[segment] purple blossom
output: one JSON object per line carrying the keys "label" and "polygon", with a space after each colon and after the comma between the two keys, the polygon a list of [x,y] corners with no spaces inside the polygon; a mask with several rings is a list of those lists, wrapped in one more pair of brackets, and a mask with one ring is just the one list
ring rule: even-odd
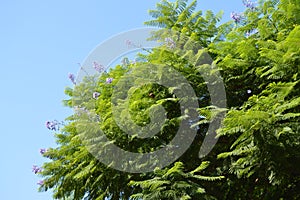
{"label": "purple blossom", "polygon": [[126,40],[125,42],[127,47],[129,48],[129,47],[133,45],[133,42],[130,40]]}
{"label": "purple blossom", "polygon": [[39,167],[35,165],[33,165],[32,169],[32,173],[33,172],[36,174],[40,172],[42,172],[42,168]]}
{"label": "purple blossom", "polygon": [[243,4],[248,8],[252,9],[251,10],[255,9],[255,2],[253,2],[250,0],[243,0]]}
{"label": "purple blossom", "polygon": [[94,68],[96,71],[100,73],[104,71],[105,69],[106,68],[102,65],[96,62],[93,62]]}
{"label": "purple blossom", "polygon": [[42,185],[44,184],[44,181],[42,180],[40,180],[36,183],[41,186]]}
{"label": "purple blossom", "polygon": [[143,45],[138,45],[136,44],[132,41],[128,39],[124,41],[126,42],[125,43],[127,47],[128,48],[132,47],[137,48],[141,48],[142,46]]}
{"label": "purple blossom", "polygon": [[242,15],[238,13],[232,12],[231,13],[231,18],[237,23],[239,23],[242,19]]}
{"label": "purple blossom", "polygon": [[166,39],[165,37],[165,42],[166,46],[172,49],[174,49],[176,46],[176,44],[172,38],[168,37]]}
{"label": "purple blossom", "polygon": [[50,121],[46,121],[45,125],[50,131],[51,129],[51,122]]}
{"label": "purple blossom", "polygon": [[39,150],[40,154],[44,155],[43,154],[47,152],[47,149],[43,148],[41,150],[40,148],[40,152]]}
{"label": "purple blossom", "polygon": [[46,121],[45,125],[47,129],[48,128],[49,130],[53,130],[56,131],[60,129],[60,125],[64,125],[64,122],[59,122],[56,120],[52,120],[54,121]]}
{"label": "purple blossom", "polygon": [[46,121],[46,127],[50,130],[54,130],[55,131],[59,129],[58,124],[58,122],[54,121]]}
{"label": "purple blossom", "polygon": [[85,114],[89,114],[89,112],[86,108],[77,106],[74,106],[75,113],[79,116],[80,116],[85,113]]}
{"label": "purple blossom", "polygon": [[247,91],[248,94],[251,94],[252,92],[249,88]]}
{"label": "purple blossom", "polygon": [[93,94],[93,98],[96,99],[100,96],[100,93],[98,92],[94,92]]}
{"label": "purple blossom", "polygon": [[74,74],[70,73],[69,72],[68,76],[71,81],[74,85],[76,85],[75,76]]}
{"label": "purple blossom", "polygon": [[106,78],[106,83],[110,84],[111,82],[112,84],[113,79],[114,78]]}

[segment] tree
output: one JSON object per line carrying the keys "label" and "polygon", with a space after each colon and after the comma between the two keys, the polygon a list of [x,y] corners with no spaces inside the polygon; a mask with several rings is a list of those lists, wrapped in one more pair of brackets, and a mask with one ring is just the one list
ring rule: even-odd
{"label": "tree", "polygon": [[250,9],[245,12],[245,21],[235,28],[227,35],[228,39],[218,44],[213,44],[212,51],[220,56],[218,66],[222,68],[227,86],[227,91],[233,101],[228,103],[232,106],[224,122],[224,128],[219,131],[219,136],[227,136],[231,138],[235,138],[227,152],[219,154],[218,158],[227,158],[230,163],[228,171],[235,174],[238,178],[245,179],[244,184],[239,190],[247,192],[239,198],[275,199],[280,198],[295,199],[299,198],[299,193],[296,188],[299,187],[299,171],[296,166],[299,165],[299,82],[299,48],[295,47],[299,40],[299,18],[297,8],[299,11],[299,1],[266,1],[254,10]]}
{"label": "tree", "polygon": [[[204,16],[201,11],[195,11],[196,1],[188,4],[187,0],[179,0],[172,2],[163,0],[157,4],[157,9],[149,12],[154,19],[144,24],[161,27],[151,38],[162,41],[162,45],[140,56],[144,59],[136,64],[119,65],[98,77],[88,77],[81,83],[66,89],[66,94],[72,97],[64,102],[77,112],[65,120],[65,124],[56,135],[58,148],[51,148],[42,154],[51,160],[43,165],[43,170],[34,170],[45,178],[40,190],[54,189],[54,198],[91,199],[240,199],[298,199],[300,183],[300,142],[300,96],[299,78],[300,64],[300,25],[300,0],[268,0],[255,6],[253,2],[245,0],[246,11],[242,14],[232,13],[233,21],[217,25],[222,13],[215,15],[209,10]],[[110,151],[111,143],[127,151],[142,153],[153,152],[165,147],[175,136],[182,123],[188,124],[183,131],[183,136],[188,136],[189,131],[196,130],[195,138],[185,153],[168,165],[147,173],[129,173],[116,170],[101,162],[94,155],[94,151],[104,157]],[[145,74],[158,80],[177,80],[171,73],[163,73],[164,66],[180,72],[194,91],[197,98],[195,101],[201,105],[200,110],[193,106],[182,111],[180,103],[187,101],[189,97],[177,96],[175,90],[185,90],[187,84],[179,84],[175,87],[166,87],[161,84],[148,82],[144,84]],[[205,157],[199,157],[199,151],[210,125],[225,112],[226,114],[223,125],[217,132],[219,139],[213,150]],[[220,70],[227,93],[227,108],[211,105],[214,92],[208,90],[208,77],[217,77]],[[153,129],[159,128],[157,134],[149,138],[141,138],[137,135],[144,131],[147,135],[146,128],[154,119]],[[166,111],[163,126],[150,115],[162,108]],[[136,166],[138,162],[126,162],[122,166],[125,170]],[[126,130],[135,127],[134,123],[138,125],[132,134],[127,134]],[[47,123],[49,129],[56,130],[55,124]],[[101,130],[110,141],[106,141],[99,134]],[[171,151],[166,153],[165,158],[174,156]],[[216,78],[212,85],[218,85],[220,80]],[[223,105],[226,100],[220,100],[216,105]],[[187,138],[181,137],[182,144]],[[119,159],[124,162],[127,157]],[[152,165],[150,161],[144,165]],[[117,96],[116,101],[110,101]]]}

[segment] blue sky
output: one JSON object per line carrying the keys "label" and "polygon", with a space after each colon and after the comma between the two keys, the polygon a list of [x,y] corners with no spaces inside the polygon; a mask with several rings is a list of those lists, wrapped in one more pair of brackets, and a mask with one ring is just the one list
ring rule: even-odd
{"label": "blue sky", "polygon": [[[118,0],[105,1],[95,0],[82,1],[34,0],[23,1],[19,0],[0,1],[0,42],[1,76],[0,80],[1,102],[0,106],[1,110],[0,120],[1,128],[1,141],[0,150],[1,154],[0,177],[0,198],[7,200],[23,199],[28,200],[47,200],[52,199],[51,192],[37,193],[37,182],[40,178],[31,173],[32,164],[41,165],[45,160],[39,155],[39,149],[55,146],[53,134],[45,128],[45,120],[64,120],[72,111],[68,108],[63,107],[62,100],[66,98],[64,94],[64,88],[72,85],[67,76],[69,72],[76,73],[79,69],[78,63],[81,63],[98,44],[118,33],[137,28],[143,27],[143,22],[150,19],[146,11],[155,8],[156,0],[130,0],[126,1]],[[229,20],[230,11],[243,11],[241,0],[198,0],[198,8],[204,10],[209,9],[215,11],[224,10],[224,21]]]}

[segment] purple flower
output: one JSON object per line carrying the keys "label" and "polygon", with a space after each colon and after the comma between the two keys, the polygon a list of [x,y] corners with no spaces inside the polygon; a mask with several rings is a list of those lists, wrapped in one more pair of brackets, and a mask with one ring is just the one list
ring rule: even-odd
{"label": "purple flower", "polygon": [[97,63],[98,62],[93,62],[94,68],[96,71],[100,73],[104,71],[105,69],[106,68],[102,65]]}
{"label": "purple flower", "polygon": [[98,92],[94,92],[93,94],[93,98],[96,99],[100,96],[100,93]]}
{"label": "purple flower", "polygon": [[129,47],[133,45],[133,42],[130,40],[126,40],[125,42],[127,47],[129,48]]}
{"label": "purple flower", "polygon": [[111,82],[112,84],[113,79],[114,78],[106,78],[106,83],[110,84]]}
{"label": "purple flower", "polygon": [[35,165],[33,165],[32,169],[32,173],[33,172],[36,174],[40,172],[42,172],[42,168],[39,167]]}
{"label": "purple flower", "polygon": [[43,148],[41,150],[40,148],[40,152],[39,150],[40,154],[44,155],[43,154],[47,152],[47,149]]}
{"label": "purple flower", "polygon": [[166,39],[165,37],[165,42],[166,46],[172,49],[174,49],[176,46],[176,44],[172,38],[168,37]]}
{"label": "purple flower", "polygon": [[55,130],[53,131],[59,130],[58,123],[59,122],[53,121],[46,121],[46,127],[50,130]]}
{"label": "purple flower", "polygon": [[71,81],[74,85],[76,85],[75,76],[74,74],[70,73],[69,72],[68,76]]}
{"label": "purple flower", "polygon": [[249,88],[247,91],[248,94],[251,94],[252,92]]}
{"label": "purple flower", "polygon": [[87,108],[76,106],[74,106],[75,113],[79,116],[81,116],[83,114],[89,114],[89,110],[85,109]]}
{"label": "purple flower", "polygon": [[50,121],[46,121],[45,125],[49,130],[50,128],[51,121],[50,123]]}
{"label": "purple flower", "polygon": [[231,18],[237,23],[239,23],[242,19],[242,15],[234,12],[231,12]]}
{"label": "purple flower", "polygon": [[251,9],[251,10],[255,9],[255,3],[250,0],[243,0],[243,3],[246,7]]}
{"label": "purple flower", "polygon": [[42,180],[40,180],[36,183],[41,186],[42,185],[44,184],[44,181]]}
{"label": "purple flower", "polygon": [[124,41],[126,42],[125,43],[127,47],[128,48],[132,47],[135,48],[141,48],[142,46],[143,45],[138,45],[136,44],[132,41],[128,39]]}

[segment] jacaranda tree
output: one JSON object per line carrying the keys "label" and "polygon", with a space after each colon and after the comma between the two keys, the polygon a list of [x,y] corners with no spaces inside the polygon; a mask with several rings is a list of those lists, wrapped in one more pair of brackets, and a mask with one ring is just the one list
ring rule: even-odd
{"label": "jacaranda tree", "polygon": [[[47,128],[53,131],[58,145],[54,148],[41,149],[40,153],[49,160],[40,167],[34,166],[33,171],[44,179],[38,183],[41,191],[53,190],[53,198],[61,199],[196,199],[300,199],[300,175],[300,85],[299,81],[300,61],[300,0],[268,0],[255,3],[249,0],[244,0],[245,9],[243,13],[231,13],[232,21],[219,25],[222,13],[215,15],[209,10],[204,14],[200,11],[196,11],[196,1],[178,0],[174,2],[162,0],[155,9],[148,12],[154,19],[144,24],[161,28],[153,34],[151,39],[161,41],[160,46],[140,52],[138,62],[130,62],[126,58],[123,63],[105,71],[100,64],[94,63],[95,70],[101,73],[94,76],[86,76],[81,82],[77,82],[73,74],[68,75],[75,86],[64,91],[71,98],[64,101],[65,105],[75,110],[64,122],[54,121],[46,121]],[[142,156],[132,160],[128,157],[119,157],[122,170],[113,167],[116,163],[105,163],[112,154],[112,144],[126,151],[143,154],[154,152],[167,147],[174,150],[164,153],[165,159],[176,158],[167,166],[140,173],[133,173],[132,169],[141,169],[146,166],[151,166],[157,161],[152,156],[145,160]],[[215,132],[218,142],[207,156],[199,156],[210,127],[225,115],[221,125]],[[193,141],[181,156],[177,157],[173,153],[180,145],[168,146],[179,130],[182,134],[179,141],[184,145],[191,133],[195,133]],[[214,102],[213,97],[221,91],[209,89],[220,84],[224,84],[227,98]],[[180,95],[177,91],[187,91],[191,87],[196,98]],[[187,82],[182,82],[174,75],[172,69],[181,74]],[[169,81],[181,83],[168,88],[162,84]],[[191,101],[200,106],[181,106]],[[153,78],[159,83],[146,82]],[[161,116],[161,108],[165,114]],[[133,130],[129,135],[127,130]],[[157,131],[152,135],[152,130]]]}

